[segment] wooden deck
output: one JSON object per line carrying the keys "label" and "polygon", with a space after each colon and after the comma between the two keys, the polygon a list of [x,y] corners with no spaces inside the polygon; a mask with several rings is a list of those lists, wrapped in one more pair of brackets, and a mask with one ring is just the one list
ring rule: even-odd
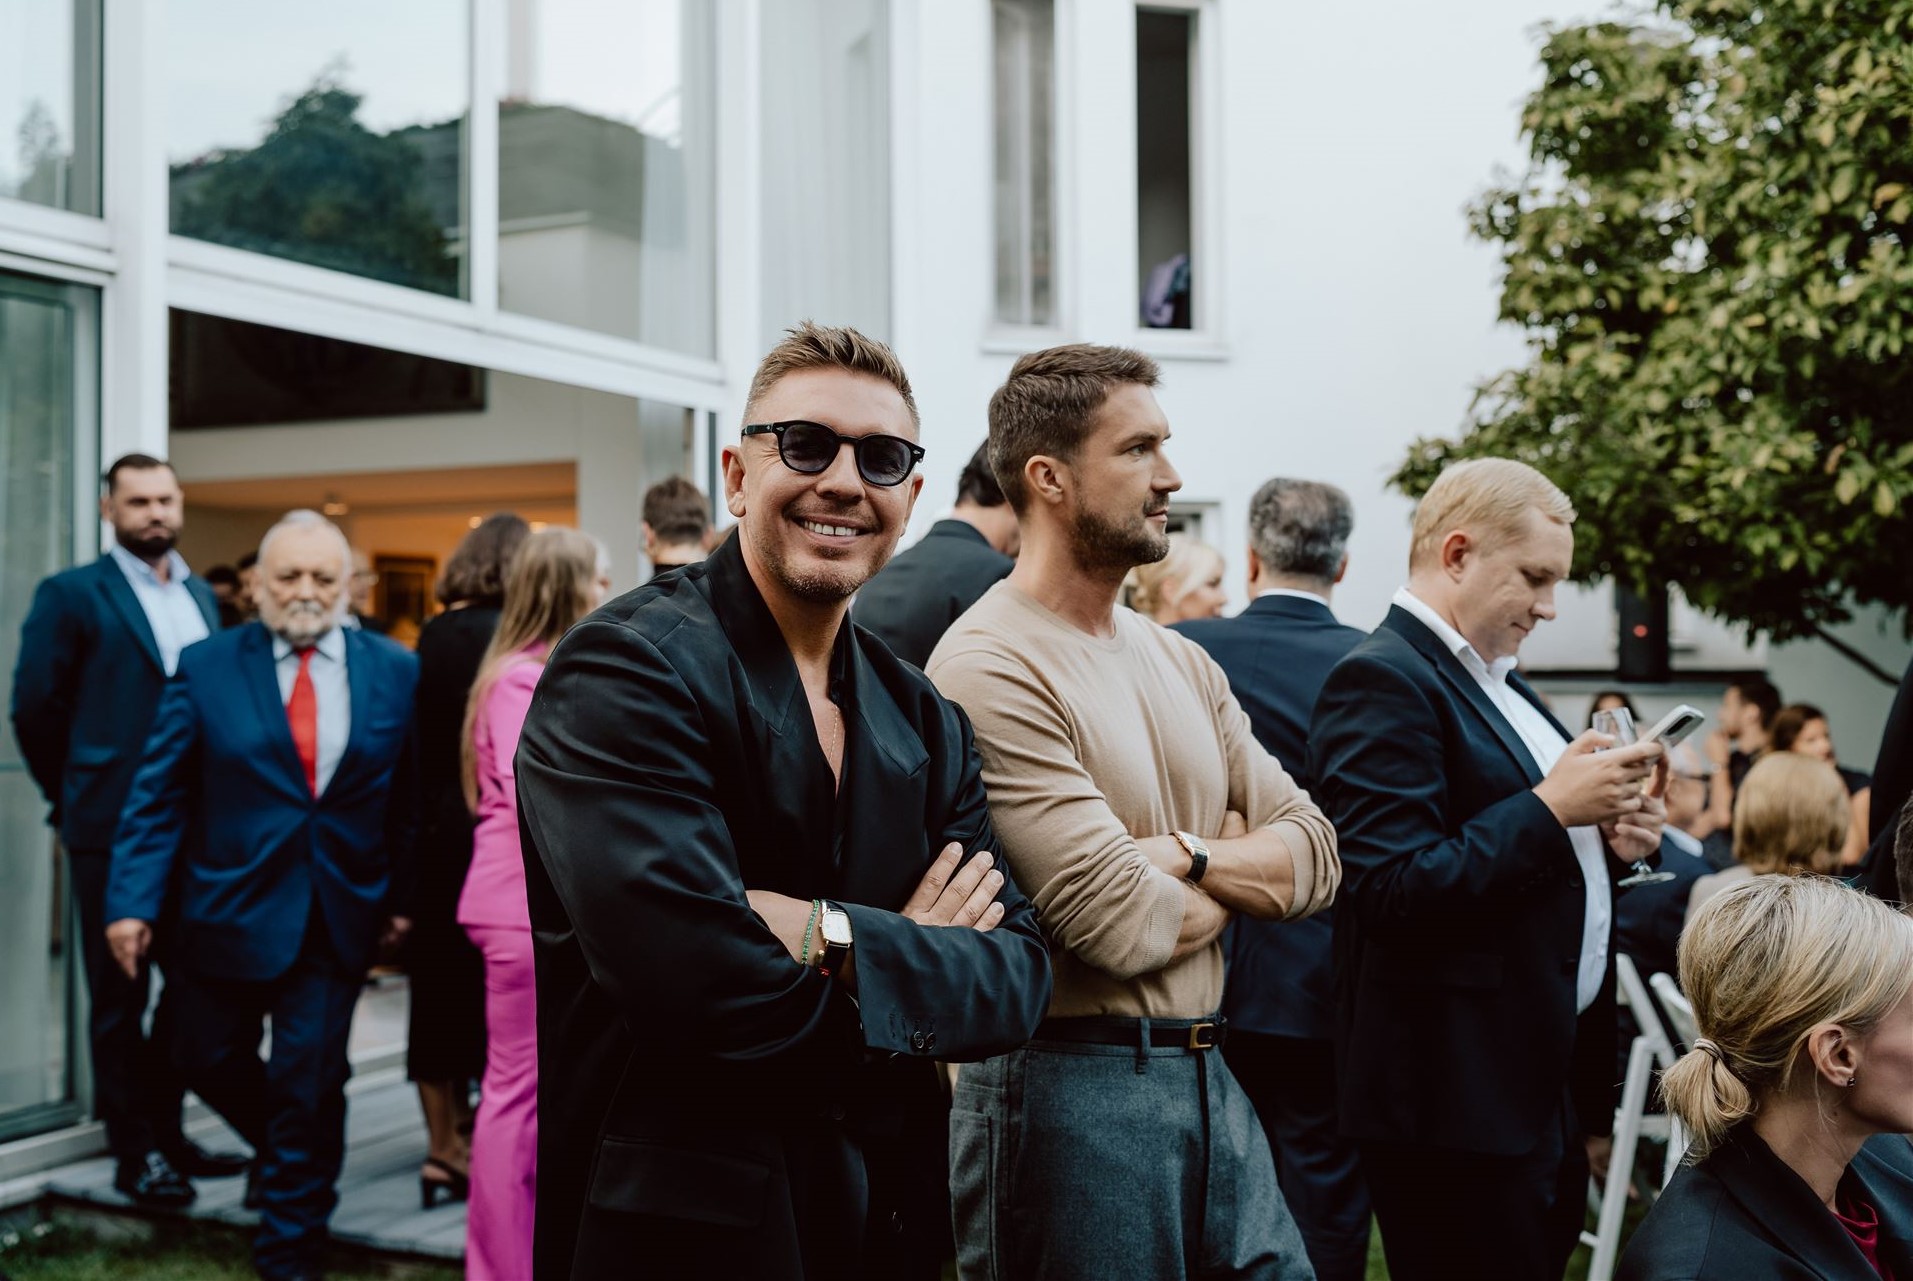
{"label": "wooden deck", "polygon": [[[371,1069],[357,1072],[347,1088],[347,1155],[340,1185],[340,1203],[330,1225],[337,1241],[392,1254],[446,1260],[463,1258],[467,1207],[442,1200],[431,1212],[419,1209],[418,1171],[428,1147],[415,1087],[407,1079],[389,1036],[395,1025],[402,1046],[404,997],[402,982],[369,988],[355,1019],[354,1061]],[[136,1208],[112,1188],[114,1162],[100,1156],[47,1172],[45,1190],[49,1197],[107,1209]],[[189,1217],[251,1226],[257,1215],[241,1207],[244,1179],[195,1180],[199,1199],[185,1212]],[[243,1150],[244,1146],[222,1123],[197,1106],[186,1128],[195,1140],[209,1147]]]}

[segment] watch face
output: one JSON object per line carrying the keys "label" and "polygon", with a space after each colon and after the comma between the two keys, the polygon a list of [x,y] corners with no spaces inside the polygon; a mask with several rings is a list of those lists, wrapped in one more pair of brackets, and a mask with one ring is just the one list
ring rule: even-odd
{"label": "watch face", "polygon": [[840,911],[824,911],[820,921],[823,939],[831,945],[848,946],[852,943],[852,934],[848,915]]}

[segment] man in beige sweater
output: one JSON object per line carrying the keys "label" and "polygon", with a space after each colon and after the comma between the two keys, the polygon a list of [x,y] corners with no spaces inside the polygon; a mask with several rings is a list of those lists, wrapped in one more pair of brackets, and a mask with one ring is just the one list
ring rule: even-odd
{"label": "man in beige sweater", "polygon": [[962,1069],[952,1119],[952,1164],[960,1275],[969,1278],[1311,1277],[1302,1243],[1279,1192],[1263,1128],[1219,1055],[1224,928],[1233,914],[1296,920],[1330,903],[1340,878],[1333,828],[1256,740],[1219,667],[1194,644],[1115,604],[1126,571],[1165,555],[1168,496],[1182,483],[1163,452],[1170,429],[1151,391],[1159,372],[1148,356],[1118,348],[1072,345],[1023,356],[990,404],[991,464],[1023,527],[1019,564],[945,635],[926,669],[943,693],[964,707],[975,725],[994,824],[1015,879],[1034,900],[1051,943],[1056,984],[1047,1019],[1027,1047]]}

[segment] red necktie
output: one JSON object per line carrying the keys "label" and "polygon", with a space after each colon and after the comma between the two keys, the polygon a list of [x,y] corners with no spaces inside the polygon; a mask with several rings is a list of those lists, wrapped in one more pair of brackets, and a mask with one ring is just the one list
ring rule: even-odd
{"label": "red necktie", "polygon": [[298,650],[299,668],[287,706],[291,734],[311,792],[315,797],[319,791],[317,777],[318,747],[317,704],[316,692],[309,670],[315,648],[307,647]]}

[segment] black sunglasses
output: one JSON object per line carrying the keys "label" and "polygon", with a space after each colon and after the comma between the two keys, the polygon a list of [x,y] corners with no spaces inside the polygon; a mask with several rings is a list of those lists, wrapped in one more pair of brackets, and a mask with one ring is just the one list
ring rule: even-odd
{"label": "black sunglasses", "polygon": [[874,434],[857,437],[843,436],[828,426],[803,419],[746,426],[741,430],[744,437],[766,434],[776,435],[780,460],[792,470],[805,475],[821,474],[834,463],[843,444],[850,444],[854,451],[857,469],[864,481],[880,487],[893,487],[905,481],[926,453],[922,448],[898,436]]}

